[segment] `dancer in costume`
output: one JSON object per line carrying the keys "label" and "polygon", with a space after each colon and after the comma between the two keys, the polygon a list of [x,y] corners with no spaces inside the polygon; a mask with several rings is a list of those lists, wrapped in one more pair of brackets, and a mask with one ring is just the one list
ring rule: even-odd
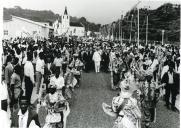
{"label": "dancer in costume", "polygon": [[113,128],[141,128],[140,122],[141,116],[141,112],[138,106],[137,100],[134,97],[133,99],[133,94],[136,89],[134,76],[130,75],[126,77],[125,78],[120,84],[121,91],[119,95],[119,96],[113,98],[112,102],[112,106],[110,106],[105,103],[102,104],[104,112],[109,115],[116,118]]}

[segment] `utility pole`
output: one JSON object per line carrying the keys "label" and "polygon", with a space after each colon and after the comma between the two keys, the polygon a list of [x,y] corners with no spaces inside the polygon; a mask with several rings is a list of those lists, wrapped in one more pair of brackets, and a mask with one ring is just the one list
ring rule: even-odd
{"label": "utility pole", "polygon": [[148,43],[148,9],[146,13],[147,14],[146,19],[146,46]]}
{"label": "utility pole", "polygon": [[121,16],[121,46],[123,42],[123,35],[122,26],[123,14]]}
{"label": "utility pole", "polygon": [[137,8],[137,14],[138,26],[138,30],[137,35],[138,33],[137,38],[137,43],[139,47],[139,7],[137,7],[138,5],[141,1],[137,1],[139,2],[134,6],[133,5],[133,10],[136,6]]}
{"label": "utility pole", "polygon": [[146,46],[148,43],[148,14],[146,17],[146,22],[147,20],[146,25]]}
{"label": "utility pole", "polygon": [[131,22],[130,35],[130,41],[129,41],[131,44],[131,37],[132,29],[132,25],[133,13],[131,16]]}
{"label": "utility pole", "polygon": [[118,20],[119,24],[119,41],[121,41],[120,38],[120,20]]}
{"label": "utility pole", "polygon": [[131,10],[137,7],[137,11],[138,15],[137,17],[138,21],[138,32],[137,35],[138,33],[137,41],[138,47],[139,45],[139,7],[136,6],[138,6],[138,4],[142,1],[139,0],[138,3],[135,4],[131,9]]}
{"label": "utility pole", "polygon": [[137,14],[138,12],[137,16],[138,14],[137,20],[138,18],[138,30],[137,35],[138,33],[137,37],[138,35],[137,39],[137,43],[139,48],[139,8],[137,6]]}
{"label": "utility pole", "polygon": [[113,31],[114,27],[113,25],[112,30],[112,37],[114,41],[114,29]]}
{"label": "utility pole", "polygon": [[164,34],[165,30],[162,30],[162,46],[164,43]]}

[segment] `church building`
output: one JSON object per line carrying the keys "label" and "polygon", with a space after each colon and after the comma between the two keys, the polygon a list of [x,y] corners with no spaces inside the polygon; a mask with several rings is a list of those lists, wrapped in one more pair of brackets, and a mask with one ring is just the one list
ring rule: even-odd
{"label": "church building", "polygon": [[85,29],[84,25],[80,22],[71,22],[70,20],[70,16],[69,16],[67,11],[67,7],[65,7],[65,9],[64,13],[61,17],[61,18],[56,20],[53,24],[54,32],[54,36],[70,36],[83,37],[85,34]]}

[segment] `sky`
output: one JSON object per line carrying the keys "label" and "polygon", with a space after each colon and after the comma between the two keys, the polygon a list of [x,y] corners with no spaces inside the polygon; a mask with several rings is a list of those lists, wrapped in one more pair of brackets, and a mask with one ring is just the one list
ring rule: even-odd
{"label": "sky", "polygon": [[[65,6],[67,6],[68,11],[69,15],[79,17],[85,17],[88,21],[96,23],[105,24],[107,24],[119,19],[121,16],[121,14],[125,15],[124,14],[131,9],[134,5],[138,3],[138,0],[3,0],[3,7],[9,8],[10,7],[19,6],[24,9],[43,10],[50,10],[60,15],[64,12]],[[171,3],[176,4],[180,4],[180,0],[141,0],[141,2],[138,6],[139,8],[144,7],[150,7],[151,9],[155,9],[162,5],[162,4],[170,2]]]}

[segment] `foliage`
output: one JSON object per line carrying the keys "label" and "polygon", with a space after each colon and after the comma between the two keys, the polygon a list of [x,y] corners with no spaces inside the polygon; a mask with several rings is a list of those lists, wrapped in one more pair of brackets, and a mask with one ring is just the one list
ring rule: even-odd
{"label": "foliage", "polygon": [[[176,5],[178,6],[168,3],[165,4],[154,10],[150,10],[145,8],[141,8],[139,11],[140,21],[139,19],[140,29],[140,39],[145,40],[146,36],[146,17],[148,14],[148,39],[151,40],[155,40],[160,41],[162,38],[162,30],[165,30],[165,39],[171,41],[179,41],[180,31],[180,5]],[[130,37],[130,30],[132,39],[137,38],[137,9],[130,10],[132,11],[127,12],[122,21],[122,23],[120,20],[116,21],[116,26],[114,29],[114,36],[116,36],[116,34],[118,38],[119,30],[119,21],[121,25],[124,33],[124,38],[129,39]],[[108,35],[108,31],[109,30],[105,30],[105,26],[108,28],[108,26],[112,26],[113,23],[111,23],[111,24],[101,26],[101,30],[106,34]],[[132,21],[132,32],[131,29],[131,23]],[[133,16],[132,20],[131,20],[132,14]],[[112,31],[109,33],[112,34]],[[112,27],[111,30],[113,29]]]}
{"label": "foliage", "polygon": [[[38,22],[49,22],[51,26],[52,24],[56,19],[60,18],[60,15],[58,14],[53,13],[51,10],[44,10],[40,11],[38,10],[22,9],[21,7],[17,6],[13,7],[15,8],[3,8],[3,19],[7,20],[10,19],[11,19],[11,15],[19,16],[20,17],[25,18]],[[84,25],[86,30],[95,31],[93,32],[98,32],[101,25],[99,24],[92,23],[86,20],[86,18],[84,17],[79,18],[70,16],[70,21],[73,22],[80,22]]]}

